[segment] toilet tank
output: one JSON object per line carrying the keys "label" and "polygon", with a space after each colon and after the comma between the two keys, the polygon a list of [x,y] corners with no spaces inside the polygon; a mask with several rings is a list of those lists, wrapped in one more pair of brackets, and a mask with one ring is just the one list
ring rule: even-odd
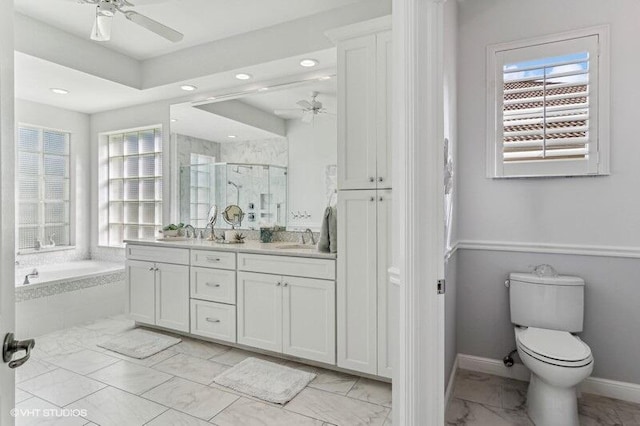
{"label": "toilet tank", "polygon": [[530,273],[510,273],[509,278],[510,310],[511,323],[522,326],[533,327],[572,332],[581,332],[583,328],[584,298],[584,279],[577,277],[557,275],[558,276],[541,276]]}

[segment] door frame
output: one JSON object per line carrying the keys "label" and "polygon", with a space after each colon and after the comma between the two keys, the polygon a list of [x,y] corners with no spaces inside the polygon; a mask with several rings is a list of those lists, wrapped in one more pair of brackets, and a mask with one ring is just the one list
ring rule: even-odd
{"label": "door frame", "polygon": [[[0,0],[0,183],[0,298],[0,338],[4,341],[5,333],[14,331],[15,323],[14,271],[15,265],[15,147],[14,140],[15,136],[14,127],[14,44],[13,21],[13,0]],[[15,380],[14,370],[10,369],[6,363],[0,363],[0,426],[9,426],[14,424],[14,419],[10,414],[10,410],[14,408],[15,396],[14,386]]]}
{"label": "door frame", "polygon": [[444,296],[437,293],[437,280],[444,278],[444,200],[443,169],[444,147],[443,56],[443,0],[393,0],[393,128],[394,218],[396,218],[393,246],[394,256],[389,280],[394,284],[399,301],[397,306],[399,351],[394,362],[393,411],[393,424],[412,426],[438,426],[444,424]]}

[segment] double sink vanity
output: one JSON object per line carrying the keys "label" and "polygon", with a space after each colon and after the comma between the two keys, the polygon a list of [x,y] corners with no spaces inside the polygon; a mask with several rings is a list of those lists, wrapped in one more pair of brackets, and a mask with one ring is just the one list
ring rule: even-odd
{"label": "double sink vanity", "polygon": [[314,246],[282,242],[266,243],[247,241],[243,244],[220,244],[203,240],[167,241],[127,240],[126,262],[128,297],[128,310],[130,317],[139,323],[215,340],[278,353],[328,364],[336,364],[336,323],[335,306],[336,254],[319,253]]}

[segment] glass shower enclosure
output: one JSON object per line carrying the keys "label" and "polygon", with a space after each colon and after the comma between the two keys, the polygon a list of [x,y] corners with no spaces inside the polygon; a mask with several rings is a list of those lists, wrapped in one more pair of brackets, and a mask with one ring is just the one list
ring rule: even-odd
{"label": "glass shower enclosure", "polygon": [[[180,214],[181,222],[192,225],[197,228],[205,228],[208,222],[208,213],[211,206],[216,204],[220,213],[229,205],[239,205],[245,214],[240,229],[257,229],[261,226],[277,226],[286,227],[287,209],[287,167],[267,164],[237,163],[211,163],[209,164],[194,164],[180,168]],[[215,228],[232,228],[219,217]]]}

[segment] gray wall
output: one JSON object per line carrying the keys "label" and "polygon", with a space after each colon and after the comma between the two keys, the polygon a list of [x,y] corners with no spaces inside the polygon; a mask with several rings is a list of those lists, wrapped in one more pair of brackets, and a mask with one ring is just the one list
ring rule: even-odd
{"label": "gray wall", "polygon": [[[640,177],[640,146],[637,142],[635,125],[640,88],[628,86],[640,64],[637,48],[640,1],[563,0],[561,12],[549,14],[559,6],[557,0],[484,0],[460,2],[458,40],[458,209],[458,239],[463,243],[494,243],[514,247],[511,251],[460,249],[457,260],[457,349],[460,353],[500,359],[515,347],[509,312],[508,293],[503,284],[510,271],[529,271],[531,266],[542,263],[552,264],[560,273],[581,276],[586,280],[585,327],[581,337],[591,346],[595,359],[594,377],[640,383],[640,259],[568,255],[550,255],[521,252],[528,245],[558,244],[566,247],[640,251],[640,199],[637,188]],[[489,179],[485,177],[486,113],[486,49],[488,45],[548,35],[603,24],[609,25],[611,33],[611,176],[589,178]]]}
{"label": "gray wall", "polygon": [[544,263],[552,264],[560,274],[580,276],[586,280],[585,301],[584,332],[579,335],[591,348],[595,360],[594,377],[640,384],[640,276],[640,260],[636,259],[570,255],[552,255],[463,249],[458,251],[457,336],[458,352],[491,358],[500,359],[515,347],[513,327],[510,322],[508,290],[503,284],[511,271],[531,271],[531,266]]}
{"label": "gray wall", "polygon": [[445,266],[446,291],[445,296],[445,389],[449,382],[450,374],[458,352],[457,341],[457,284],[458,252],[455,252],[449,259]]}

